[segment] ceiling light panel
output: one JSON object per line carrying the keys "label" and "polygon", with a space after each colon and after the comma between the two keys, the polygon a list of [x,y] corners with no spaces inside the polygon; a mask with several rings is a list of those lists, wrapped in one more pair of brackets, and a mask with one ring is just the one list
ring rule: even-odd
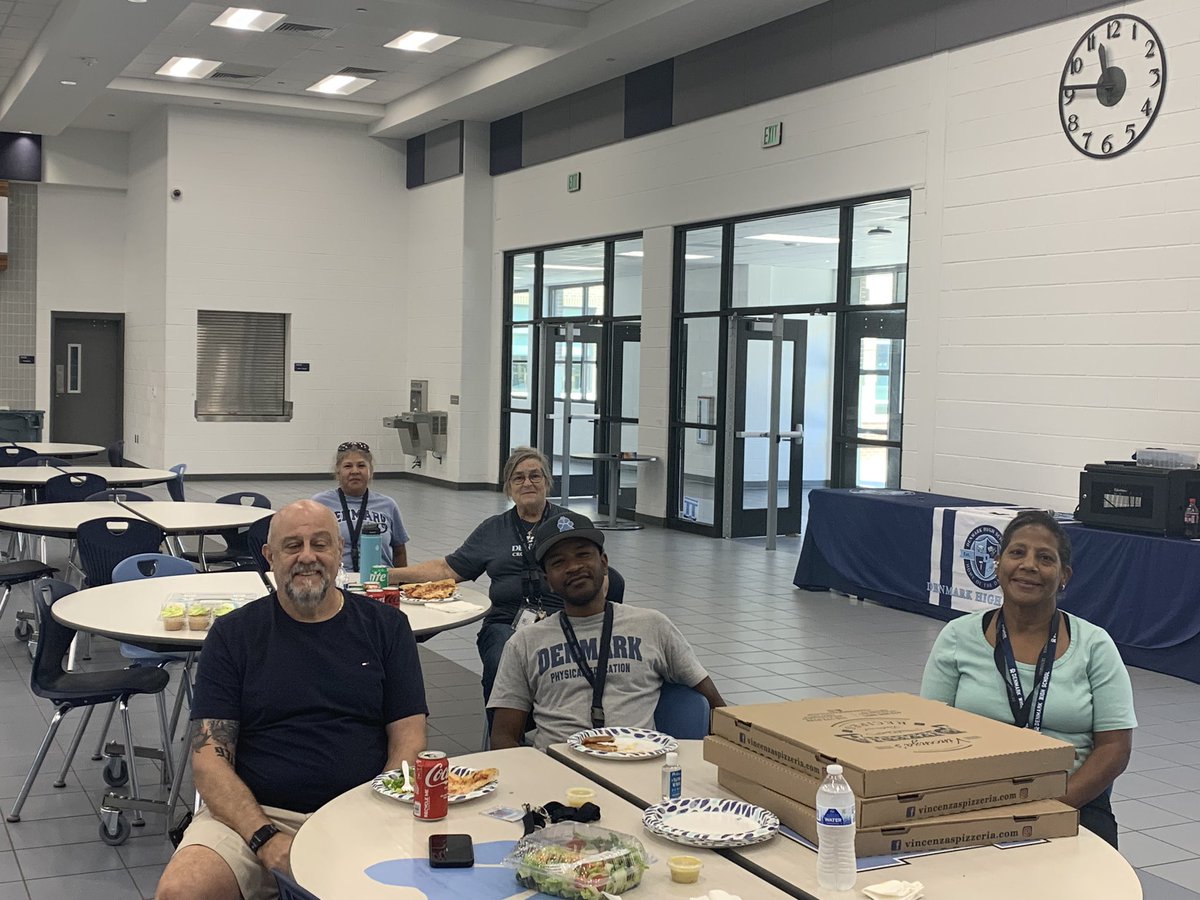
{"label": "ceiling light panel", "polygon": [[390,48],[416,52],[431,53],[443,48],[459,40],[458,36],[442,35],[434,32],[416,31],[408,31],[383,46]]}
{"label": "ceiling light panel", "polygon": [[803,235],[793,235],[773,233],[766,233],[758,235],[748,235],[745,239],[791,243],[828,244],[839,244],[839,239],[835,237],[827,237]]}
{"label": "ceiling light panel", "polygon": [[211,22],[211,26],[258,32],[264,32],[271,28],[285,18],[287,14],[271,12],[249,8],[229,7],[223,13]]}
{"label": "ceiling light panel", "polygon": [[309,91],[331,95],[344,96],[352,94],[361,89],[375,83],[375,79],[362,78],[341,74],[334,74],[322,79],[305,89]]}
{"label": "ceiling light panel", "polygon": [[208,76],[220,66],[222,62],[191,57],[172,57],[161,67],[157,70],[156,74],[172,77],[198,79]]}

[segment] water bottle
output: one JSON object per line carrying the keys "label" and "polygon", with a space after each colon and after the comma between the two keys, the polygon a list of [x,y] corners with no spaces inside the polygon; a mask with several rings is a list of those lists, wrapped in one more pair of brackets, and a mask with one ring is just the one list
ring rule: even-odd
{"label": "water bottle", "polygon": [[842,774],[842,765],[832,764],[827,767],[827,776],[820,785],[816,798],[818,846],[817,872],[819,885],[823,888],[842,891],[854,889],[856,878],[855,830],[855,796]]}
{"label": "water bottle", "polygon": [[1185,510],[1183,519],[1184,523],[1184,536],[1189,539],[1193,539],[1200,538],[1200,509],[1195,498],[1189,498],[1188,504]]}
{"label": "water bottle", "polygon": [[381,547],[382,533],[382,527],[379,523],[371,521],[363,524],[360,537],[359,558],[359,569],[360,583],[365,583],[370,580],[371,568],[382,563]]}
{"label": "water bottle", "polygon": [[682,772],[678,762],[678,753],[674,751],[668,751],[665,757],[665,763],[662,768],[662,802],[668,802],[680,799],[682,792]]}

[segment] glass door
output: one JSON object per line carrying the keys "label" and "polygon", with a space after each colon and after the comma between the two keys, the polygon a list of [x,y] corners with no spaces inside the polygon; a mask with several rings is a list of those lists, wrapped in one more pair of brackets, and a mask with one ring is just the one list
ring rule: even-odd
{"label": "glass door", "polygon": [[844,392],[840,457],[841,485],[874,488],[898,488],[900,484],[900,469],[905,331],[905,316],[902,310],[851,312],[846,317],[846,347],[843,358],[843,377]]}
{"label": "glass door", "polygon": [[[606,436],[606,452],[636,455],[638,450],[638,426],[641,359],[640,352],[641,323],[630,321],[618,321],[613,323],[609,389],[604,407],[608,412],[601,420],[601,433]],[[636,507],[638,470],[636,463],[618,464],[619,483],[616,487],[618,515],[632,518]],[[597,463],[597,474],[601,479],[599,511],[607,514],[615,486],[609,484],[610,467]]]}
{"label": "glass door", "polygon": [[570,496],[594,496],[597,488],[597,460],[587,458],[600,451],[599,363],[601,356],[602,327],[595,323],[559,322],[544,326],[541,372],[544,380],[539,394],[543,399],[543,430],[540,446],[550,459],[555,478],[551,497],[564,498],[564,474]]}

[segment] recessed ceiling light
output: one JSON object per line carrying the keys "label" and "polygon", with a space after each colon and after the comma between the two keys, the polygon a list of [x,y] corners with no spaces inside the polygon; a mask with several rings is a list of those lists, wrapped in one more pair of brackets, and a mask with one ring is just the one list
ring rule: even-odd
{"label": "recessed ceiling light", "polygon": [[832,244],[840,243],[837,237],[827,237],[800,235],[793,235],[773,233],[767,233],[758,235],[749,235],[746,239],[791,243]]}
{"label": "recessed ceiling light", "polygon": [[375,79],[369,79],[340,74],[335,74],[326,77],[305,89],[309,91],[343,96],[351,94],[365,87],[375,83]]}
{"label": "recessed ceiling light", "polygon": [[60,80],[59,84],[66,86],[76,86],[77,82],[73,80]]}
{"label": "recessed ceiling light", "polygon": [[265,32],[285,18],[287,14],[263,11],[258,9],[230,7],[211,22],[212,26],[259,32]]}
{"label": "recessed ceiling light", "polygon": [[383,46],[390,48],[418,52],[434,52],[458,40],[459,37],[423,31],[408,31]]}
{"label": "recessed ceiling light", "polygon": [[173,77],[199,79],[208,76],[221,65],[221,61],[216,61],[190,57],[172,57],[161,67],[157,70],[156,74]]}
{"label": "recessed ceiling light", "polygon": [[32,131],[26,130],[19,130],[18,132],[19,134],[30,135],[32,134]]}
{"label": "recessed ceiling light", "polygon": [[[602,266],[573,265],[563,264],[544,264],[542,269],[549,270],[578,271],[604,271]],[[525,264],[523,268],[531,269],[536,267],[532,264]]]}
{"label": "recessed ceiling light", "polygon": [[878,225],[866,231],[868,235],[884,235],[893,234],[892,230],[880,225]]}
{"label": "recessed ceiling light", "polygon": [[143,4],[147,2],[147,0],[128,0],[128,2],[132,3]]}

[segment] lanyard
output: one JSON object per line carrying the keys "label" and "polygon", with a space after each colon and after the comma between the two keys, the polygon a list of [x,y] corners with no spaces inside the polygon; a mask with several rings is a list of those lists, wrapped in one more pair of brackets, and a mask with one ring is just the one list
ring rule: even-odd
{"label": "lanyard", "polygon": [[541,572],[540,567],[532,556],[532,537],[540,525],[545,522],[550,513],[550,505],[547,501],[540,519],[531,529],[523,534],[521,526],[522,521],[514,506],[512,510],[511,525],[523,558],[522,587],[522,597],[527,600],[540,600],[541,592]]}
{"label": "lanyard", "polygon": [[996,614],[996,639],[994,658],[997,669],[1004,679],[1010,707],[1017,727],[1041,731],[1045,704],[1056,654],[1060,616],[1060,612],[1056,610],[1051,619],[1047,641],[1038,658],[1034,676],[1035,692],[1026,697],[1021,683],[1018,669],[1002,611],[998,610]]}
{"label": "lanyard", "polygon": [[559,612],[559,622],[571,653],[583,676],[593,688],[593,696],[591,710],[591,720],[593,729],[603,727],[605,723],[605,716],[603,708],[603,696],[611,650],[611,642],[614,614],[613,603],[606,603],[598,653],[597,665],[595,671],[591,668],[565,611]]}
{"label": "lanyard", "polygon": [[352,565],[351,569],[358,572],[360,561],[360,536],[363,526],[368,502],[369,490],[364,492],[359,511],[357,522],[353,522],[346,496],[340,487],[338,493],[350,537]]}

